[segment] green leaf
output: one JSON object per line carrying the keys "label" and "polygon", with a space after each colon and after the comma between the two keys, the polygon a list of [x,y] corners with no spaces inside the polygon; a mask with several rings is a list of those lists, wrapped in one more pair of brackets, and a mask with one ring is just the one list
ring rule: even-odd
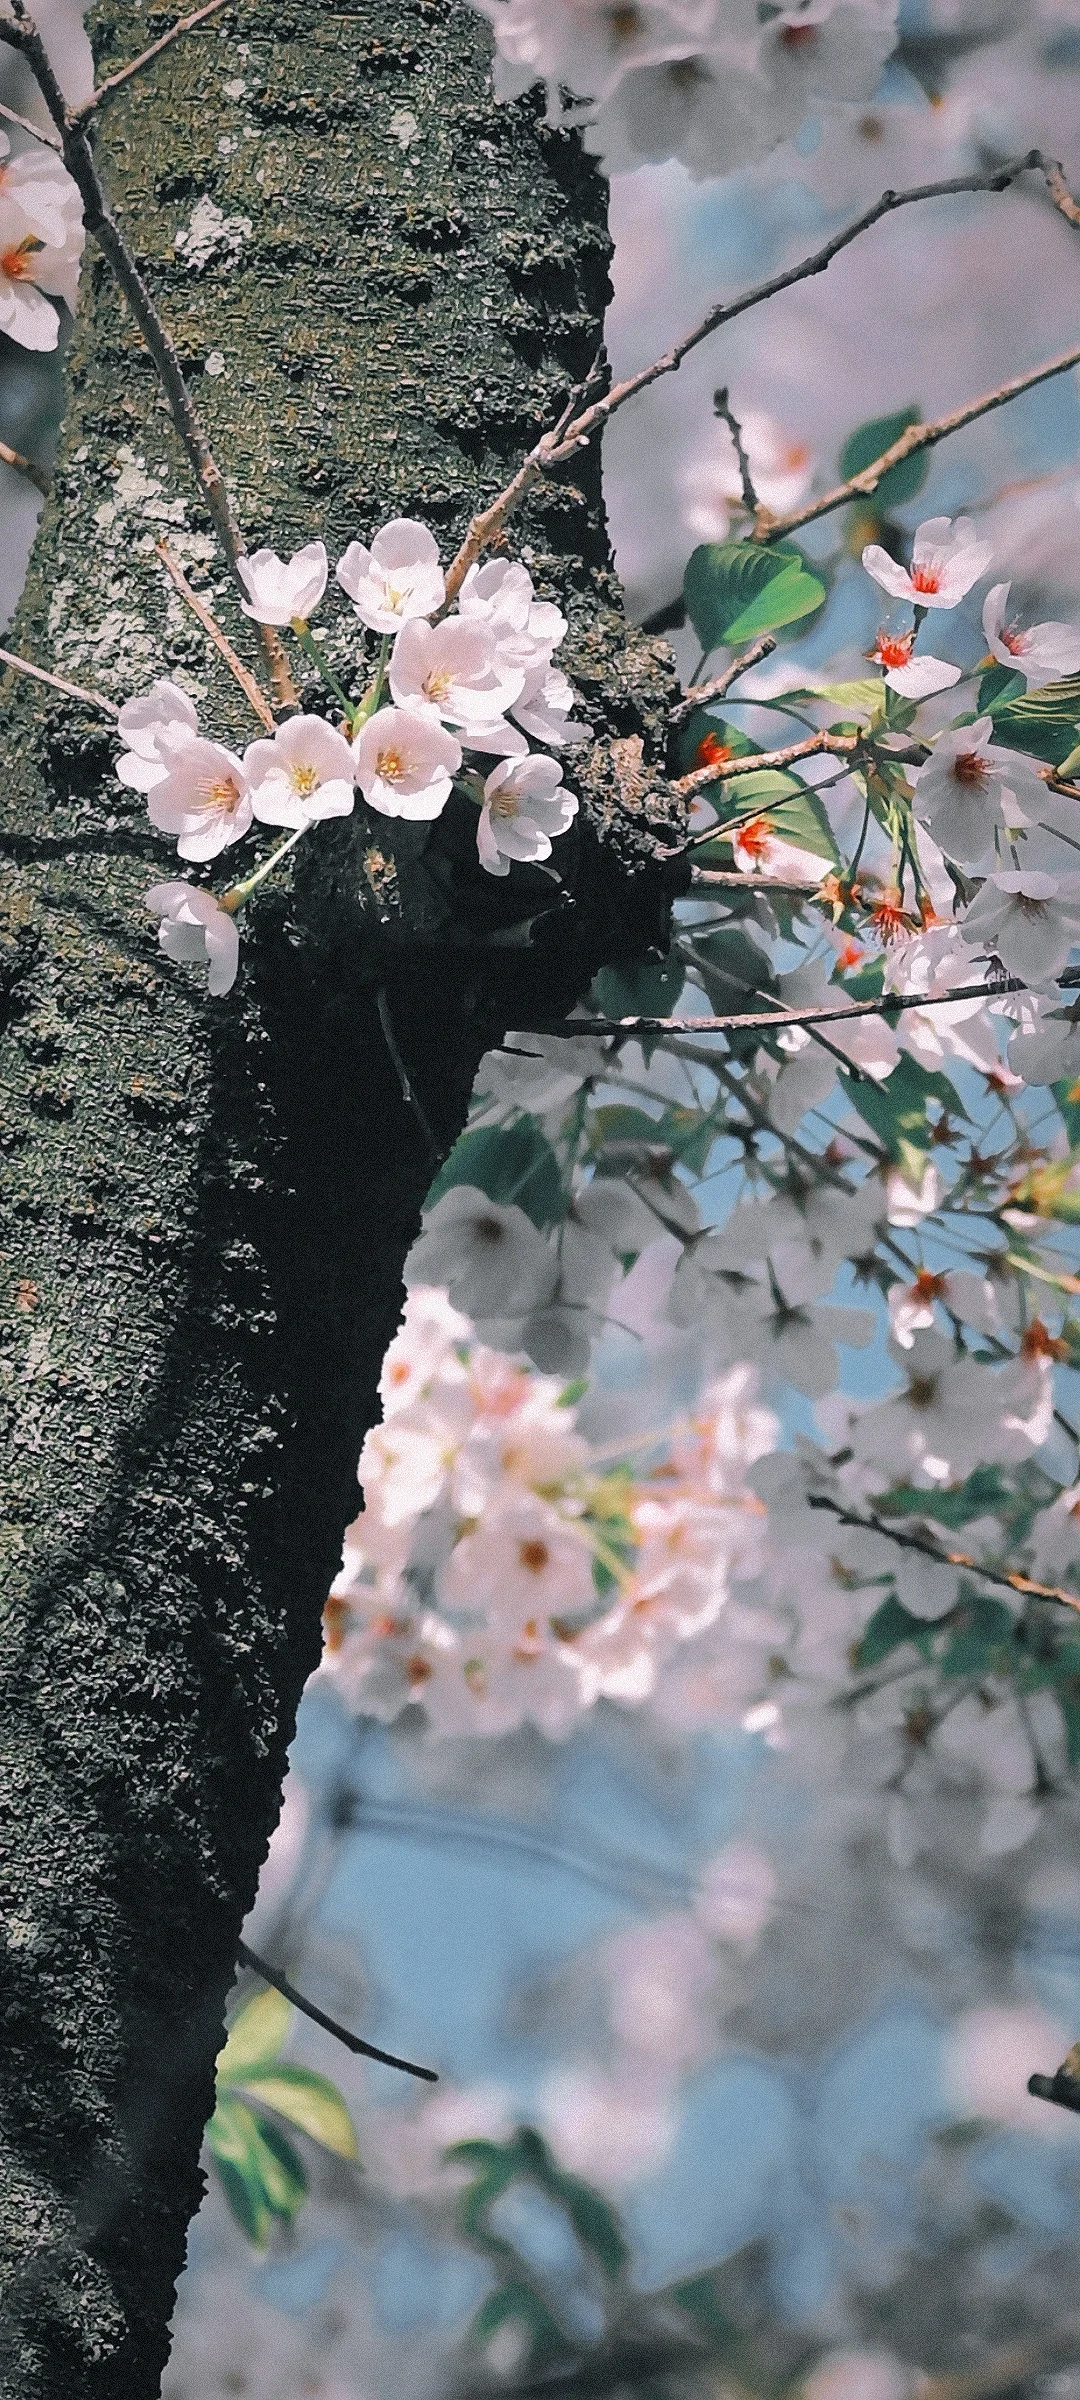
{"label": "green leaf", "polygon": [[1053,1095],[1066,1128],[1070,1144],[1074,1147],[1080,1145],[1080,1082],[1067,1079],[1052,1086]]}
{"label": "green leaf", "polygon": [[582,2246],[594,2256],[609,2279],[617,2279],[628,2264],[630,2253],[616,2213],[598,2191],[579,2179],[556,2171],[548,2180],[546,2186],[552,2197],[560,2201]]}
{"label": "green leaf", "polygon": [[825,586],[806,569],[800,552],[792,549],[770,548],[748,541],[701,544],[691,555],[683,577],[686,606],[706,657],[722,642],[736,642],[797,621],[813,612],[825,599]]}
{"label": "green leaf", "polygon": [[679,958],[669,958],[616,968],[604,968],[597,974],[592,987],[592,996],[600,1014],[612,1018],[634,1015],[671,1016],[681,995],[685,981],[685,969]]}
{"label": "green leaf", "polygon": [[291,2004],[271,1986],[245,2004],[236,2017],[217,2060],[217,2083],[220,2088],[245,2078],[250,2071],[260,2069],[275,2060],[288,2031],[292,2015]]}
{"label": "green leaf", "polygon": [[[840,857],[825,809],[809,787],[799,786],[795,792],[763,810],[777,836],[828,862],[834,869],[839,867]],[[740,779],[740,789],[759,780],[755,775]]]}
{"label": "green leaf", "polygon": [[892,1517],[927,1516],[954,1530],[985,1514],[998,1512],[1014,1499],[998,1468],[993,1466],[979,1466],[961,1483],[948,1488],[923,1489],[911,1486],[899,1486],[872,1500],[875,1514]]}
{"label": "green leaf", "polygon": [[976,1674],[986,1669],[995,1650],[1012,1647],[1014,1624],[1013,1615],[1004,1603],[980,1595],[964,1599],[950,1623],[950,1638],[940,1660],[941,1673],[947,1676]]}
{"label": "green leaf", "polygon": [[816,687],[809,696],[823,699],[842,710],[845,716],[871,723],[884,714],[889,689],[879,675],[850,681],[826,684]]}
{"label": "green leaf", "polygon": [[[847,438],[840,456],[840,476],[845,482],[868,467],[900,438],[908,428],[923,421],[921,408],[912,405],[889,415],[864,422]],[[905,503],[917,494],[926,480],[929,462],[926,452],[918,452],[888,470],[881,478],[872,496],[874,507],[886,512]]]}
{"label": "green leaf", "polygon": [[595,1159],[616,1144],[622,1149],[631,1144],[647,1149],[666,1143],[661,1121],[653,1118],[641,1109],[630,1105],[615,1103],[599,1107],[592,1114],[589,1127],[590,1134],[589,1155]]}
{"label": "green leaf", "polygon": [[358,2157],[355,2132],[344,2101],[332,2083],[320,2075],[300,2066],[282,2065],[270,2072],[243,2077],[245,2095],[249,2100],[271,2108],[327,2150],[350,2161]]}
{"label": "green leaf", "polygon": [[967,1116],[952,1082],[938,1071],[929,1072],[906,1051],[886,1081],[875,1084],[865,1077],[856,1082],[845,1074],[841,1079],[856,1110],[878,1136],[886,1150],[916,1189],[921,1182],[925,1161],[933,1142],[927,1103],[935,1097],[949,1113]]}
{"label": "green leaf", "polygon": [[469,2336],[474,2347],[484,2350],[505,2324],[520,2324],[527,2336],[528,2346],[525,2363],[530,2369],[542,2365],[548,2357],[566,2350],[566,2340],[557,2320],[537,2292],[525,2282],[506,2283],[486,2298],[473,2321]]}
{"label": "green leaf", "polygon": [[724,1128],[712,1111],[702,1111],[680,1104],[671,1104],[656,1128],[660,1137],[692,1175],[703,1176],[711,1153]]}
{"label": "green leaf", "polygon": [[518,1205],[541,1230],[564,1217],[566,1202],[556,1154],[534,1118],[524,1114],[507,1127],[481,1127],[462,1134],[429,1190],[428,1207],[454,1186],[467,1185],[483,1190],[496,1205]]}
{"label": "green leaf", "polygon": [[994,705],[1022,695],[1026,689],[1026,680],[1023,675],[1000,664],[996,664],[982,675],[977,696],[977,712],[980,716],[989,712]]}
{"label": "green leaf", "polygon": [[258,2119],[248,2105],[230,2092],[221,2096],[207,2130],[207,2140],[231,2211],[256,2247],[265,2247],[272,2220],[291,2222],[305,2199],[308,2187],[304,2166],[289,2141],[265,2120]]}
{"label": "green leaf", "polygon": [[907,1643],[913,1644],[924,1658],[930,1658],[930,1628],[927,1623],[908,1612],[894,1595],[890,1595],[869,1619],[856,1650],[856,1665],[863,1670],[880,1663],[896,1649]]}
{"label": "green leaf", "polygon": [[1075,674],[1015,697],[1004,697],[991,704],[989,710],[994,726],[995,740],[1059,767],[1076,745],[1080,711],[1080,674]]}
{"label": "green leaf", "polygon": [[741,2341],[738,2329],[719,2299],[715,2270],[708,2270],[669,2287],[660,2297],[684,2310],[691,2315],[705,2337],[711,2350],[722,2354],[734,2348]]}

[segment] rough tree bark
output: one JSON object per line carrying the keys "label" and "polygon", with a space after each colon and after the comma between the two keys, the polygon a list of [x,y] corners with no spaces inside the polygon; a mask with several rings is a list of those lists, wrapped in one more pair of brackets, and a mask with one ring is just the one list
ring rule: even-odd
{"label": "rough tree bark", "polygon": [[[111,776],[112,736],[95,714],[18,677],[5,684],[0,966],[3,1114],[4,1611],[0,1623],[0,1869],[5,1947],[0,2020],[0,2386],[14,2400],[151,2400],[162,2368],[238,1933],[274,1821],[299,1692],[318,1655],[320,1611],[357,1498],[355,1466],[433,1159],[386,1051],[375,998],[385,988],[400,1048],[443,1152],[461,1127],[478,1056],[503,1030],[567,1008],[601,960],[640,956],[664,936],[670,876],[609,738],[640,733],[654,756],[672,683],[669,655],[620,620],[593,455],[524,511],[513,539],[573,620],[565,657],[603,739],[586,763],[570,905],[529,869],[495,887],[469,858],[476,816],[397,853],[358,822],[325,828],[290,892],[262,897],[232,999],[208,1003],[199,977],[161,962],[141,894],[176,863]],[[252,544],[326,537],[332,554],[397,512],[424,515],[449,550],[594,354],[608,290],[604,194],[573,138],[545,128],[533,104],[490,101],[485,28],[459,0],[249,0],[171,48],[109,106],[98,149],[120,218],[178,339]],[[163,524],[249,657],[256,646],[230,595],[148,361],[101,260],[90,253],[69,367],[66,436],[13,647],[117,697],[179,667],[209,687],[205,715],[243,741],[257,730],[164,581],[152,545]],[[171,16],[105,0],[92,23],[100,74],[136,54]],[[173,244],[202,195],[229,221],[201,270]]]}

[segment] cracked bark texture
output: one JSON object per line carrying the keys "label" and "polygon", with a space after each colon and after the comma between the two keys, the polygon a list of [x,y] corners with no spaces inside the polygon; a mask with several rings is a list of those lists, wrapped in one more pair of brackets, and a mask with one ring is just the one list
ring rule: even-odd
{"label": "cracked bark texture", "polygon": [[[601,738],[581,769],[582,819],[563,846],[572,899],[528,868],[495,886],[474,862],[475,814],[403,831],[396,853],[371,820],[323,828],[293,885],[250,911],[240,984],[224,1005],[160,957],[141,895],[177,863],[110,772],[114,741],[99,717],[19,677],[4,685],[0,1059],[2,1377],[8,1441],[1,1473],[0,1781],[0,2389],[13,2400],[151,2400],[163,2365],[237,1938],[272,1828],[300,1689],[318,1657],[320,1612],[357,1499],[355,1466],[433,1161],[381,1039],[375,995],[386,990],[399,1045],[444,1153],[462,1125],[478,1056],[503,1030],[569,1007],[599,962],[640,956],[664,937],[669,886],[628,760],[658,756],[670,656],[621,621],[593,455],[534,497],[511,541],[572,620],[564,656]],[[492,103],[486,29],[459,0],[250,0],[172,47],[109,106],[98,151],[120,219],[177,338],[252,546],[325,536],[333,555],[395,513],[425,516],[448,552],[593,356],[607,296],[606,196],[572,137],[545,128],[533,102]],[[12,646],[118,698],[165,671],[195,679],[206,719],[242,743],[259,729],[164,581],[152,544],[162,526],[252,661],[257,647],[224,576],[145,354],[101,261],[90,253],[68,371],[68,411],[57,474]],[[100,75],[137,53],[173,15],[107,3],[90,19]],[[332,601],[322,613],[339,660],[356,651],[354,620]],[[222,212],[202,250],[174,242],[207,198]]]}

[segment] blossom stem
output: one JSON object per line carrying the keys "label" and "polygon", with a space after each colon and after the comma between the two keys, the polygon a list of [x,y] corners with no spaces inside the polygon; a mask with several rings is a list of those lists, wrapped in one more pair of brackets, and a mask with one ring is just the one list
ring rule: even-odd
{"label": "blossom stem", "polygon": [[427,2082],[437,2082],[437,2071],[413,2063],[377,2048],[354,2034],[311,2002],[287,1979],[241,1941],[237,1953],[240,1962],[277,1991],[296,2008],[322,2027],[355,2054],[369,2057]]}
{"label": "blossom stem", "polygon": [[385,688],[386,676],[390,650],[390,635],[384,634],[381,640],[379,658],[374,679],[358,706],[351,707],[351,729],[354,736],[376,711],[381,704]]}
{"label": "blossom stem", "polygon": [[356,712],[355,703],[347,696],[311,632],[309,622],[300,618],[293,618],[291,622],[291,629],[305,655],[312,661],[322,679],[342,705],[351,728],[355,726]]}
{"label": "blossom stem", "polygon": [[218,906],[229,914],[237,913],[257,886],[269,876],[281,861],[310,829],[310,825],[306,823],[291,832],[286,838],[247,878],[218,897]]}
{"label": "blossom stem", "polygon": [[154,546],[169,577],[220,653],[245,694],[255,714],[271,736],[276,729],[273,711],[258,682],[241,660],[206,602],[193,588],[171,550],[166,538],[162,536]]}
{"label": "blossom stem", "polygon": [[27,457],[0,440],[0,461],[22,474],[45,496],[50,489],[49,479],[44,470]]}
{"label": "blossom stem", "polygon": [[746,671],[772,653],[776,647],[776,636],[765,633],[739,657],[735,659],[717,676],[702,684],[692,683],[670,714],[669,722],[672,727],[679,725],[697,708],[724,697],[737,679]]}

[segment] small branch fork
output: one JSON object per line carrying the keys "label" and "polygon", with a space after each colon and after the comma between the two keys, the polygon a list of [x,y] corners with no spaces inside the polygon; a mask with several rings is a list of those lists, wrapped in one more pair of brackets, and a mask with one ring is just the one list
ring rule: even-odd
{"label": "small branch fork", "polygon": [[[743,756],[714,761],[672,782],[668,788],[670,793],[688,799],[712,784],[764,769],[782,768],[812,755],[829,754],[853,758],[863,747],[863,736],[820,731],[770,751],[748,753]],[[689,849],[723,834],[724,826],[713,826],[690,838],[685,847]],[[748,663],[745,659],[739,663],[740,670]]]}
{"label": "small branch fork", "polygon": [[809,1508],[829,1512],[847,1527],[879,1533],[903,1548],[920,1553],[936,1562],[973,1572],[980,1581],[1026,1596],[1053,1600],[1080,1614],[1080,1597],[1063,1588],[1041,1583],[1021,1573],[988,1568],[964,1551],[946,1551],[929,1537],[915,1532],[903,1532],[873,1512],[864,1514],[848,1509],[827,1494],[807,1494]]}
{"label": "small branch fork", "polygon": [[269,734],[275,732],[275,719],[268,700],[254,677],[241,660],[207,604],[191,585],[163,535],[155,545],[156,552],[171,581],[220,653],[243,690],[254,712]]}
{"label": "small branch fork", "polygon": [[[176,427],[238,588],[247,597],[237,563],[246,554],[244,539],[222,476],[182,372],[176,349],[107,202],[81,116],[70,114],[47,52],[23,0],[10,0],[15,22],[0,18],[0,39],[26,57],[61,139],[63,161],[81,193],[86,227],[106,257],[136,321],[158,373]],[[282,705],[295,705],[296,694],[282,643],[274,627],[260,627],[275,688]]]}
{"label": "small branch fork", "polygon": [[302,2013],[327,2031],[356,2055],[362,2055],[432,2084],[440,2079],[436,2071],[410,2062],[370,2044],[347,2029],[309,2000],[283,1975],[274,1969],[241,1940],[237,1952],[240,1963],[256,1973]]}
{"label": "small branch fork", "polygon": [[[842,1023],[879,1015],[888,1020],[894,1013],[912,1009],[927,1010],[977,998],[991,1000],[1029,988],[1016,978],[975,985],[967,985],[936,994],[885,994],[839,1007],[820,1005],[801,1010],[784,1011],[780,1009],[709,1016],[668,1017],[629,1016],[620,1019],[573,1017],[529,1027],[529,1031],[568,1038],[608,1034],[621,1038],[735,1030],[782,1029]],[[782,890],[788,887],[763,880],[756,887],[750,877],[737,878],[742,887]],[[814,896],[809,884],[797,887],[808,899]],[[1062,988],[1074,988],[1061,979]]]}
{"label": "small branch fork", "polygon": [[[649,365],[612,387],[604,397],[590,400],[590,387],[598,378],[599,361],[580,391],[573,394],[558,423],[541,437],[501,494],[472,520],[464,542],[446,577],[448,598],[453,598],[470,566],[501,532],[511,512],[536,480],[580,451],[621,406],[664,376],[676,372],[690,352],[717,330],[778,294],[826,270],[837,255],[886,216],[913,204],[967,193],[1004,193],[1028,171],[1042,175],[1053,205],[1072,226],[1080,228],[1080,205],[1072,198],[1061,166],[1035,148],[990,172],[941,180],[900,191],[887,191],[861,215],[796,265],[746,290],[734,300],[716,303],[695,328]],[[1071,361],[1058,360],[973,406],[973,415],[983,413],[1048,375],[1063,372]],[[809,521],[803,516],[760,525],[757,538],[770,539],[794,522]],[[887,471],[879,461],[863,475]],[[968,415],[957,413],[955,424],[971,421]],[[955,428],[951,421],[936,438]],[[896,463],[892,452],[885,454],[888,463]],[[819,503],[808,514],[823,513]],[[911,447],[927,447],[925,439]]]}
{"label": "small branch fork", "polygon": [[133,60],[113,73],[76,109],[70,113],[70,122],[76,126],[84,124],[116,90],[153,60],[178,37],[219,11],[226,4],[226,0],[204,0],[204,4],[179,20]]}
{"label": "small branch fork", "polygon": [[754,485],[740,421],[736,418],[729,404],[728,388],[724,385],[714,393],[714,412],[727,426],[733,440],[740,477],[743,506],[751,518],[757,517],[761,505]]}
{"label": "small branch fork", "polygon": [[734,660],[717,676],[700,685],[690,687],[681,700],[670,712],[669,723],[675,728],[684,721],[698,708],[723,698],[742,674],[771,654],[777,647],[776,636],[765,633],[738,658]]}

